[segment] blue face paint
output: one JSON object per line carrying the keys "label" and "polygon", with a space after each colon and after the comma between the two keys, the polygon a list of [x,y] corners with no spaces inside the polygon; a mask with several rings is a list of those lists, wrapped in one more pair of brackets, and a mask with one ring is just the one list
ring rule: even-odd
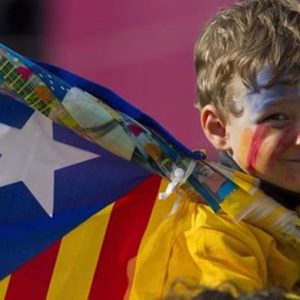
{"label": "blue face paint", "polygon": [[269,82],[272,77],[272,70],[271,72],[270,68],[264,68],[264,69],[260,71],[257,75],[257,79],[256,77],[257,83],[256,81],[258,88],[262,88],[269,84]]}
{"label": "blue face paint", "polygon": [[251,107],[253,112],[257,113],[261,113],[269,107],[274,105],[279,102],[286,100],[296,100],[300,101],[300,84],[289,85],[281,83],[274,84],[274,85],[267,89],[265,87],[269,82],[271,78],[272,74],[270,70],[266,68],[257,74],[257,86],[258,90],[256,91],[251,90],[246,94],[246,98],[247,102]]}

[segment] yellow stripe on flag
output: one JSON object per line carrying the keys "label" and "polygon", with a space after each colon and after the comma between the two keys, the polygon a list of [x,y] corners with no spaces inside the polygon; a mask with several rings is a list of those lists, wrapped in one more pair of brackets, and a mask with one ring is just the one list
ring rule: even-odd
{"label": "yellow stripe on flag", "polygon": [[[163,292],[165,285],[164,277],[165,273],[157,270],[167,270],[166,262],[168,261],[170,247],[171,247],[174,234],[174,230],[172,228],[174,221],[177,217],[177,213],[172,214],[172,212],[176,206],[176,202],[180,207],[184,200],[183,197],[180,201],[180,196],[173,193],[173,194],[164,200],[156,199],[148,225],[141,242],[136,260],[134,273],[130,288],[127,292],[126,299],[134,300],[143,299],[156,299],[159,291]],[[163,179],[160,188],[160,192],[164,192],[166,190],[167,182]],[[155,273],[155,277],[151,275]],[[154,298],[150,298],[152,294]],[[161,227],[164,233],[161,232]]]}
{"label": "yellow stripe on flag", "polygon": [[51,281],[47,297],[47,300],[68,299],[77,300],[82,300],[87,299],[92,282],[98,259],[113,205],[113,203],[95,215],[94,215],[85,222],[63,238]]}
{"label": "yellow stripe on flag", "polygon": [[6,293],[8,285],[10,280],[10,276],[8,276],[6,277],[0,281],[0,300],[4,300],[5,298]]}

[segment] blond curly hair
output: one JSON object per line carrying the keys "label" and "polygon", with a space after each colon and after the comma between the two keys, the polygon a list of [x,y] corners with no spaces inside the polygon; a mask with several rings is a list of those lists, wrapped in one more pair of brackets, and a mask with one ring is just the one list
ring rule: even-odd
{"label": "blond curly hair", "polygon": [[195,45],[195,64],[197,75],[197,84],[198,104],[199,108],[212,103],[224,118],[229,112],[236,113],[230,83],[235,76],[239,76],[244,84],[251,89],[256,89],[256,75],[263,67],[268,66],[271,70],[273,75],[266,88],[279,81],[288,84],[294,84],[300,80],[300,0],[244,0],[238,2],[229,8],[221,10],[206,27]]}

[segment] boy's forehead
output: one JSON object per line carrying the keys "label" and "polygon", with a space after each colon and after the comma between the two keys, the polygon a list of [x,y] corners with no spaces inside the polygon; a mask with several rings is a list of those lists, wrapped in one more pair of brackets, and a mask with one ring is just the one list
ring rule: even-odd
{"label": "boy's forehead", "polygon": [[[267,67],[265,66],[258,72],[255,79],[257,88],[261,89],[266,87],[271,81],[273,79],[274,73],[270,67]],[[280,83],[287,82],[289,78],[291,78],[292,73],[280,73],[280,76],[278,76],[277,83],[274,83],[274,85],[279,85]]]}
{"label": "boy's forehead", "polygon": [[267,88],[266,87],[272,77],[272,73],[269,68],[265,68],[257,74],[256,81],[257,90],[254,90],[246,87],[243,83],[240,77],[236,77],[233,79],[231,87],[233,88],[232,93],[233,91],[235,102],[239,102],[245,105],[250,105],[256,112],[267,107],[272,106],[277,103],[288,100],[299,101],[300,103],[300,82],[290,85],[279,82]]}

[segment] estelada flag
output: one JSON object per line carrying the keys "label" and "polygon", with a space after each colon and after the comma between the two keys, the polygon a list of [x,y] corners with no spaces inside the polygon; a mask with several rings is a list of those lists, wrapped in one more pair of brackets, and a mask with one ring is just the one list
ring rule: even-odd
{"label": "estelada flag", "polygon": [[[89,140],[83,138],[64,126],[54,123],[42,114],[16,99],[17,94],[32,101],[32,106],[40,111],[38,96],[46,100],[49,95],[43,86],[31,87],[35,80],[32,75],[32,69],[51,87],[53,94],[64,97],[72,85],[76,86],[100,98],[109,99],[112,107],[125,111],[132,117],[157,128],[172,141],[176,141],[154,121],[110,91],[61,69],[32,61],[30,69],[18,64],[17,60],[20,56],[1,45],[0,76],[1,91],[0,100],[0,268],[0,299],[12,300],[25,299],[133,299],[137,296],[131,291],[140,250],[159,225],[172,211],[177,198],[172,196],[165,201],[158,200],[158,193],[164,191],[167,185],[163,180],[140,166],[115,155]],[[107,132],[115,129],[114,124],[108,122],[97,127]],[[179,142],[183,152],[190,153]],[[57,75],[55,81],[51,74]]]}

